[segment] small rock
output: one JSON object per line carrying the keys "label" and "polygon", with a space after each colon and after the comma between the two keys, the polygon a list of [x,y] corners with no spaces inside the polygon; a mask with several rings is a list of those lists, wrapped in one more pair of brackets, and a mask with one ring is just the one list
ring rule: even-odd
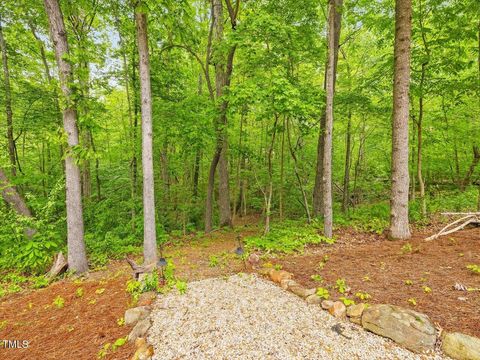
{"label": "small rock", "polygon": [[140,337],[144,337],[147,332],[149,329],[151,324],[149,318],[145,318],[147,319],[140,320],[131,331],[129,335],[128,336],[128,341],[135,341],[136,339]]}
{"label": "small rock", "polygon": [[263,267],[258,270],[258,273],[265,276],[270,276],[270,275],[274,270],[273,268],[269,267]]}
{"label": "small rock", "polygon": [[290,291],[296,295],[301,297],[304,298],[305,298],[316,293],[316,289],[307,289],[304,287],[300,285],[295,285],[293,286],[289,286],[288,289]]}
{"label": "small rock", "polygon": [[480,360],[480,339],[478,338],[467,335],[460,333],[457,332],[453,333],[446,333],[443,338],[442,347],[443,352],[452,358],[458,360]]}
{"label": "small rock", "polygon": [[347,310],[347,316],[350,317],[359,318],[363,315],[362,314],[366,307],[364,303],[358,303],[360,304],[355,304],[348,307]]}
{"label": "small rock", "polygon": [[322,300],[322,298],[315,294],[313,294],[306,297],[306,302],[309,304],[321,304]]}
{"label": "small rock", "polygon": [[135,353],[131,359],[132,360],[150,360],[153,355],[154,354],[152,345],[148,345],[144,337],[140,337],[135,340],[136,353],[135,351]]}
{"label": "small rock", "polygon": [[152,304],[155,299],[157,295],[156,292],[152,291],[150,291],[148,292],[142,293],[139,297],[137,302],[137,306],[147,306]]}
{"label": "small rock", "polygon": [[458,297],[457,299],[460,301],[466,301],[469,300],[465,297]]}
{"label": "small rock", "polygon": [[289,279],[285,279],[281,281],[280,284],[281,287],[286,290],[291,286],[298,285],[294,280]]}
{"label": "small rock", "polygon": [[125,323],[127,325],[132,325],[145,318],[149,315],[151,310],[150,307],[146,306],[141,306],[137,307],[126,310],[124,317]]}
{"label": "small rock", "polygon": [[384,304],[375,304],[365,309],[362,315],[362,326],[366,329],[378,335],[386,337],[391,339],[397,343],[414,352],[420,353],[434,350],[436,339],[436,331],[434,326],[428,317],[424,314],[397,306]]}
{"label": "small rock", "polygon": [[333,301],[329,300],[324,300],[321,302],[321,306],[324,310],[328,310],[333,307],[334,303]]}
{"label": "small rock", "polygon": [[287,279],[292,279],[293,274],[283,270],[274,270],[270,272],[270,276],[271,280],[277,283],[281,283],[282,280]]}
{"label": "small rock", "polygon": [[329,309],[328,310],[330,314],[337,318],[341,318],[345,317],[346,313],[346,307],[343,302],[339,301],[335,301],[333,304],[333,306]]}

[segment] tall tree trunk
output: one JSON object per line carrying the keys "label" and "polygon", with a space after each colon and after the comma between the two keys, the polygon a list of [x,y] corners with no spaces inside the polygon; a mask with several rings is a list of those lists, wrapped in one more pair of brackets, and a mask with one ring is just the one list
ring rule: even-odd
{"label": "tall tree trunk", "polygon": [[13,132],[13,119],[11,91],[10,78],[8,63],[8,57],[5,39],[4,39],[1,21],[0,17],[0,45],[2,56],[2,60],[4,80],[5,102],[5,107],[7,123],[7,130],[6,134],[8,143],[8,151],[10,162],[12,175],[16,177],[16,167],[17,163],[16,159],[15,142]]}
{"label": "tall tree trunk", "polygon": [[323,206],[324,228],[324,235],[330,238],[333,234],[333,214],[332,207],[333,203],[332,182],[332,139],[333,131],[334,109],[335,80],[336,66],[338,55],[338,44],[337,39],[339,38],[341,25],[341,17],[336,15],[341,12],[343,0],[330,0],[329,7],[328,51],[328,55],[326,79],[326,110],[324,136],[323,167]]}
{"label": "tall tree trunk", "polygon": [[350,108],[348,111],[347,120],[346,144],[345,162],[343,184],[342,212],[347,212],[348,210],[350,194],[349,188],[350,184],[350,179],[351,157],[351,128],[352,116]]}
{"label": "tall tree trunk", "polygon": [[60,84],[65,100],[65,106],[63,110],[63,117],[64,129],[67,135],[67,145],[65,161],[66,187],[67,229],[68,255],[68,260],[69,268],[77,273],[81,273],[88,270],[88,266],[85,248],[84,237],[83,211],[82,207],[81,186],[80,170],[73,156],[72,149],[79,145],[79,138],[77,124],[77,114],[74,106],[73,91],[71,87],[73,77],[71,65],[67,59],[69,58],[69,51],[66,31],[62,14],[58,0],[45,0],[45,8],[48,16],[51,36],[55,50],[56,60],[58,65]]}
{"label": "tall tree trunk", "polygon": [[[284,156],[285,138],[285,134],[286,126],[288,125],[287,121],[288,121],[286,117],[284,117],[284,121],[283,126],[281,143],[280,162],[280,178],[279,201],[279,214],[280,220],[283,220],[284,216],[284,171]],[[310,223],[310,218],[309,221]]]}
{"label": "tall tree trunk", "polygon": [[[216,137],[216,148],[211,162],[208,183],[205,216],[205,231],[209,233],[212,229],[213,205],[213,192],[214,188],[215,172],[218,164],[219,176],[219,198],[220,226],[232,226],[232,215],[230,207],[228,156],[227,118],[226,114],[228,107],[228,99],[222,99],[220,105],[218,118],[215,123]],[[229,51],[225,62],[220,55],[215,64],[215,74],[216,98],[221,99],[225,88],[229,88],[233,66],[233,62],[236,46],[234,45]],[[223,5],[222,0],[212,0],[212,11],[213,31],[214,39],[217,45],[222,43],[223,39]],[[226,0],[227,5],[233,30],[235,30],[236,22],[236,17],[238,10],[231,9],[230,1]],[[206,65],[208,68],[208,61]]]}
{"label": "tall tree trunk", "polygon": [[265,204],[265,218],[264,235],[268,234],[270,231],[271,209],[271,205],[273,193],[273,164],[272,159],[275,141],[276,136],[278,119],[278,115],[275,113],[275,120],[272,131],[271,142],[267,154],[268,183],[267,188],[264,194]]}
{"label": "tall tree trunk", "polygon": [[[324,216],[324,191],[323,187],[324,181],[324,159],[325,139],[326,119],[327,107],[326,104],[320,119],[320,125],[319,136],[317,146],[317,158],[315,179],[315,183],[313,191],[313,214],[315,217]],[[328,47],[333,49],[333,90],[335,87],[335,81],[338,58],[338,54],[340,38],[341,24],[341,11],[343,0],[329,0],[329,27],[334,26],[327,31],[331,31],[333,36],[333,45]],[[324,85],[324,90],[327,91],[327,77],[330,52],[327,52],[327,59],[325,68]]]}
{"label": "tall tree trunk", "polygon": [[143,196],[144,218],[144,264],[156,264],[157,260],[156,231],[155,218],[154,183],[153,160],[153,140],[152,117],[152,103],[150,77],[150,69],[147,30],[147,16],[139,5],[135,10],[135,14],[139,60],[139,66],[141,93],[142,138],[142,158],[143,180]]}
{"label": "tall tree trunk", "polygon": [[422,172],[422,149],[423,143],[422,139],[423,131],[423,113],[424,115],[423,106],[424,96],[423,92],[425,76],[425,69],[427,64],[425,61],[421,66],[420,96],[419,97],[419,113],[417,127],[417,176],[419,187],[420,192],[421,210],[422,217],[425,218],[427,214],[426,213],[425,185]]}
{"label": "tall tree trunk", "polygon": [[[127,58],[126,46],[121,31],[120,21],[117,13],[116,15],[115,21],[119,38],[119,42],[121,50],[123,66],[123,77],[127,98],[127,106],[129,121],[131,136],[130,135],[132,156],[131,171],[131,222],[132,230],[135,231],[136,225],[136,209],[135,205],[136,201],[136,191],[137,187],[136,180],[136,175],[133,170],[136,172],[136,129],[135,129],[137,121],[136,114],[134,116],[132,109],[132,103],[130,91],[130,83],[129,70]],[[135,65],[133,60],[132,63],[133,75],[135,75]],[[135,161],[135,169],[133,167]],[[135,95],[135,89],[133,89],[134,93]],[[135,51],[133,55],[134,58]]]}
{"label": "tall tree trunk", "polygon": [[394,73],[393,98],[392,155],[391,195],[390,224],[390,237],[393,239],[406,239],[410,237],[408,213],[409,173],[408,164],[408,142],[409,98],[410,64],[411,21],[412,13],[411,0],[396,0],[395,17]]}

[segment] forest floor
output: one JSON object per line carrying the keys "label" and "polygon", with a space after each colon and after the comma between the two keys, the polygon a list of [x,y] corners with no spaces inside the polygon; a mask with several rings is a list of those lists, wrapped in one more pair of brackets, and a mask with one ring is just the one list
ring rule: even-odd
{"label": "forest floor", "polygon": [[[460,331],[480,338],[478,311],[480,307],[480,291],[467,292],[457,291],[452,288],[457,282],[471,288],[480,288],[480,276],[473,274],[466,269],[466,265],[480,263],[480,228],[469,229],[429,242],[422,241],[433,229],[415,231],[411,240],[390,242],[381,235],[359,232],[348,227],[335,232],[336,244],[308,246],[302,254],[273,256],[263,260],[279,266],[293,273],[296,280],[307,287],[327,287],[334,298],[344,296],[354,299],[357,292],[371,295],[370,303],[388,303],[412,308],[426,314],[445,329]],[[131,304],[131,297],[126,291],[126,283],[132,276],[125,261],[112,261],[106,270],[90,273],[87,277],[75,280],[67,278],[52,284],[45,289],[24,291],[4,297],[0,305],[0,339],[30,340],[29,349],[0,349],[8,354],[8,359],[93,359],[99,357],[106,359],[129,359],[133,353],[133,345],[127,344],[103,352],[104,346],[128,335],[130,328],[118,322]],[[235,231],[219,230],[207,236],[199,237],[188,236],[174,240],[165,247],[163,255],[174,261],[176,277],[189,281],[225,276],[247,271],[245,263],[237,258],[233,252],[237,246],[237,233],[243,237],[259,233],[258,218],[252,217],[237,223]],[[337,279],[344,279],[351,291],[350,295],[336,293],[334,286]],[[322,275],[323,283],[313,280],[311,275]]]}

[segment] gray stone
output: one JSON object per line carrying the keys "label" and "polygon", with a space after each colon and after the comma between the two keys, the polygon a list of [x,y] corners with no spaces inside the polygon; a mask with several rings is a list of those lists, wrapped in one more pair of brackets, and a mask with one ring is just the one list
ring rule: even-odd
{"label": "gray stone", "polygon": [[303,298],[307,298],[307,297],[316,293],[316,289],[308,289],[300,285],[292,285],[294,286],[289,286],[288,289],[290,291],[296,295]]}
{"label": "gray stone", "polygon": [[311,294],[313,295],[310,295],[305,299],[308,304],[321,304],[322,300],[322,298],[315,294]]}
{"label": "gray stone", "polygon": [[141,306],[137,307],[126,310],[124,317],[125,323],[127,325],[132,325],[145,318],[149,315],[151,310],[150,307],[146,306]]}
{"label": "gray stone", "polygon": [[334,302],[330,300],[324,300],[321,303],[321,307],[325,310],[329,310],[332,306],[333,308]]}
{"label": "gray stone", "polygon": [[128,341],[134,341],[138,338],[143,337],[145,337],[145,335],[149,329],[151,325],[150,318],[145,318],[147,319],[140,320],[133,328],[128,336]]}
{"label": "gray stone", "polygon": [[280,282],[280,285],[283,289],[287,290],[290,286],[295,286],[299,284],[294,281],[294,280],[289,279],[285,279]]}
{"label": "gray stone", "polygon": [[378,335],[389,338],[406,348],[414,352],[420,353],[429,351],[433,351],[436,340],[436,331],[434,326],[428,317],[424,314],[407,309],[392,305],[382,304],[376,304],[365,309],[362,315],[362,326],[366,329]]}
{"label": "gray stone", "polygon": [[471,336],[456,332],[454,333],[446,333],[443,338],[442,347],[443,352],[447,355],[454,359],[459,360],[480,360],[480,339],[476,337]]}
{"label": "gray stone", "polygon": [[364,310],[365,310],[366,306],[364,303],[358,303],[360,304],[355,304],[348,307],[347,310],[347,316],[350,317],[360,318],[361,317]]}

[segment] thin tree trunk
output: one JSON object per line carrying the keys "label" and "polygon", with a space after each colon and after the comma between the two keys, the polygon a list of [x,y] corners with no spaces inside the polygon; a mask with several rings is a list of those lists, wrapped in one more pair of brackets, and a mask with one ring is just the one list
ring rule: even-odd
{"label": "thin tree trunk", "polygon": [[[324,216],[324,191],[323,187],[324,181],[324,158],[325,140],[326,118],[327,107],[326,105],[320,118],[320,127],[317,145],[317,158],[315,180],[313,192],[313,217]],[[329,14],[329,23],[333,20],[333,38],[334,44],[332,48],[334,49],[333,53],[334,57],[333,68],[333,86],[335,89],[335,81],[338,58],[338,54],[340,38],[341,24],[341,8],[344,0],[329,0],[329,9],[333,8],[335,13]],[[331,54],[327,52],[327,60],[325,65],[324,90],[327,91],[328,58]]]}
{"label": "thin tree trunk", "polygon": [[394,74],[393,97],[393,117],[392,140],[392,175],[390,221],[390,237],[393,239],[406,239],[410,237],[408,213],[409,173],[408,164],[408,139],[409,101],[410,60],[411,19],[412,13],[411,0],[396,0],[395,17]]}
{"label": "thin tree trunk", "polygon": [[286,117],[284,117],[284,121],[283,126],[281,143],[280,164],[280,178],[279,201],[279,214],[280,220],[283,220],[284,216],[284,156],[285,134],[286,126],[288,125],[287,122],[288,121]]}
{"label": "thin tree trunk", "polygon": [[72,153],[72,149],[79,145],[79,140],[77,124],[77,114],[74,105],[73,92],[71,86],[73,77],[71,65],[67,60],[69,57],[69,52],[67,36],[62,13],[59,4],[58,0],[45,0],[45,7],[49,20],[51,37],[54,45],[57,64],[59,72],[60,84],[65,100],[65,106],[63,110],[63,118],[64,128],[67,135],[67,145],[65,162],[66,188],[67,227],[68,259],[69,268],[77,273],[82,273],[88,270],[88,266],[85,248],[84,237],[83,211],[82,206],[80,170]]}
{"label": "thin tree trunk", "polygon": [[[332,182],[332,138],[333,132],[334,110],[335,79],[336,65],[338,57],[338,44],[336,40],[340,33],[341,23],[341,17],[337,17],[336,14],[341,12],[342,0],[330,0],[329,9],[328,49],[328,56],[326,82],[326,111],[324,135],[323,168],[323,206],[324,228],[324,236],[331,238],[333,235],[333,214],[332,207],[333,203]],[[340,20],[337,24],[337,19]]]}
{"label": "thin tree trunk", "polygon": [[349,189],[350,183],[351,154],[351,126],[352,116],[350,108],[348,112],[346,139],[346,146],[345,163],[343,183],[342,212],[347,212],[349,203],[350,193]]}
{"label": "thin tree trunk", "polygon": [[152,117],[152,103],[150,79],[150,71],[147,28],[147,16],[142,11],[141,6],[137,6],[135,13],[139,59],[139,66],[141,93],[142,136],[142,158],[143,180],[143,196],[144,218],[144,264],[156,264],[157,260],[156,231],[155,218],[154,183],[153,160],[153,140]]}
{"label": "thin tree trunk", "polygon": [[417,126],[417,176],[419,185],[421,206],[421,213],[423,218],[427,216],[426,212],[425,185],[422,173],[422,149],[423,141],[422,143],[423,127],[423,103],[424,99],[423,90],[424,84],[426,63],[422,63],[421,68],[420,94],[419,99],[419,114]]}
{"label": "thin tree trunk", "polygon": [[6,134],[8,143],[8,153],[10,161],[11,169],[12,176],[16,176],[16,166],[17,162],[16,159],[15,142],[13,132],[13,119],[11,91],[10,78],[8,63],[8,57],[5,39],[4,39],[1,21],[0,17],[0,45],[2,56],[2,60],[4,80],[5,102],[5,107],[7,123],[7,130]]}
{"label": "thin tree trunk", "polygon": [[306,192],[304,189],[301,178],[299,173],[297,163],[298,165],[298,160],[296,156],[295,150],[291,142],[290,128],[289,123],[290,123],[289,119],[286,119],[286,123],[287,137],[289,148],[292,158],[294,162],[294,171],[302,194],[303,202],[302,206],[303,205],[307,219],[307,223],[311,223],[311,218],[308,201],[307,197]]}
{"label": "thin tree trunk", "polygon": [[270,144],[267,155],[268,169],[268,184],[266,192],[264,195],[265,199],[265,217],[264,236],[270,232],[271,208],[271,204],[273,192],[273,165],[272,158],[275,141],[277,128],[278,119],[278,115],[275,113],[275,120],[272,131],[271,143]]}

